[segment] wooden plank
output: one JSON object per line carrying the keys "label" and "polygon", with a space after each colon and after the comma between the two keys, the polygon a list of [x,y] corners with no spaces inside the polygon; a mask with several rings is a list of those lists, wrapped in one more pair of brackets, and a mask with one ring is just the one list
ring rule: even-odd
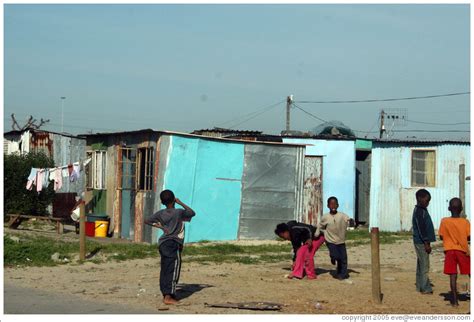
{"label": "wooden plank", "polygon": [[228,302],[226,303],[221,303],[213,304],[205,303],[205,306],[209,307],[220,308],[227,308],[244,309],[249,310],[270,311],[277,311],[282,309],[283,305],[278,303],[262,302],[248,302],[234,303]]}

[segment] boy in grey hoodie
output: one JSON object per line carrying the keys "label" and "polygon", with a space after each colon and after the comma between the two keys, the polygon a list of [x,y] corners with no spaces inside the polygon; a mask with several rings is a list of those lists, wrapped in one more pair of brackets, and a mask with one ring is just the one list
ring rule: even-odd
{"label": "boy in grey hoodie", "polygon": [[[178,303],[176,296],[176,286],[179,279],[181,267],[181,253],[183,249],[184,239],[185,221],[189,221],[195,216],[195,212],[189,207],[174,196],[174,193],[170,190],[165,190],[161,192],[160,197],[162,204],[166,206],[166,209],[162,209],[150,216],[145,221],[146,224],[162,229],[164,233],[160,238],[158,242],[159,251],[161,258],[160,283],[160,289],[163,295],[163,303],[169,305]],[[181,205],[184,209],[176,209],[175,204]]]}

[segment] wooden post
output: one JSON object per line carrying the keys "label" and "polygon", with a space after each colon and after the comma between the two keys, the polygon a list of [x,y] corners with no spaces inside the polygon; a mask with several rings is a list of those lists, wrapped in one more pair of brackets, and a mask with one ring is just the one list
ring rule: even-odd
{"label": "wooden post", "polygon": [[82,201],[80,205],[80,254],[80,260],[83,261],[85,260],[86,247],[85,228],[85,205],[83,201]]}
{"label": "wooden post", "polygon": [[374,226],[371,230],[371,256],[372,278],[372,296],[374,303],[379,304],[382,302],[381,285],[380,265],[379,244],[379,228]]}
{"label": "wooden post", "polygon": [[[461,199],[463,206],[464,208],[465,206],[465,177],[466,179],[465,170],[465,164],[460,164],[459,167],[459,198]],[[465,213],[464,209],[461,213],[461,217],[465,217]]]}

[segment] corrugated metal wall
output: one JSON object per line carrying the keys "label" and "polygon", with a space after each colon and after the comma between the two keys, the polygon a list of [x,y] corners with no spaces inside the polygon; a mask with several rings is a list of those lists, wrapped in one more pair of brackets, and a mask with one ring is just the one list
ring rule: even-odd
{"label": "corrugated metal wall", "polygon": [[274,228],[279,223],[297,219],[301,212],[302,200],[302,179],[304,156],[304,148],[300,147],[276,146],[256,144],[246,144],[245,149],[244,171],[242,179],[242,202],[240,216],[239,238],[265,239],[274,238]]}
{"label": "corrugated metal wall", "polygon": [[[75,138],[63,136],[56,134],[50,134],[52,140],[53,146],[52,150],[54,162],[56,166],[62,166],[77,162],[83,162],[86,157],[85,146],[86,148],[86,140],[84,139]],[[85,190],[85,173],[81,171],[79,179],[74,182],[71,182],[65,178],[63,178],[63,187],[57,192],[62,193],[79,193]]]}
{"label": "corrugated metal wall", "polygon": [[323,202],[324,208],[323,213],[327,213],[327,199],[331,196],[336,196],[339,201],[339,211],[346,213],[350,218],[355,218],[355,149],[355,141],[349,140],[331,140],[309,139],[284,138],[283,141],[287,143],[302,144],[306,144],[306,156],[323,156]]}
{"label": "corrugated metal wall", "polygon": [[[377,227],[385,231],[391,231],[410,230],[412,212],[416,202],[415,194],[419,187],[411,187],[411,150],[416,149],[434,149],[436,153],[436,187],[426,187],[432,197],[430,204],[428,208],[436,230],[439,226],[440,222],[443,217],[449,216],[448,203],[451,198],[459,196],[459,164],[466,164],[466,176],[470,176],[470,145],[464,144],[444,144],[428,146],[391,144],[374,143],[372,154],[371,189],[370,222],[371,227]],[[469,185],[470,181],[466,181],[466,200],[465,209],[466,213],[470,218],[470,192]]]}

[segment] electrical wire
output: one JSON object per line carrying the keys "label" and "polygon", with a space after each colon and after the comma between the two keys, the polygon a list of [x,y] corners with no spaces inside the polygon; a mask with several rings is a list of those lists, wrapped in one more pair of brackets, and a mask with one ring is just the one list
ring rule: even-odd
{"label": "electrical wire", "polygon": [[327,121],[307,111],[299,106],[293,102],[292,105],[297,108],[304,112],[306,114],[318,120],[326,123]]}
{"label": "electrical wire", "polygon": [[427,132],[427,133],[431,132],[448,133],[470,133],[470,131],[466,130],[397,130],[391,132]]}
{"label": "electrical wire", "polygon": [[299,103],[312,104],[328,104],[351,103],[368,103],[377,102],[400,101],[409,100],[430,99],[444,97],[464,95],[469,95],[471,92],[460,92],[454,93],[443,94],[424,96],[405,97],[399,98],[374,99],[358,100],[342,100],[320,101],[314,101],[308,100],[304,101],[295,101]]}
{"label": "electrical wire", "polygon": [[[248,118],[250,115],[250,119],[252,119],[252,117],[262,111],[266,111],[267,109],[271,109],[276,106],[286,101],[286,99],[285,99],[276,103],[259,108],[254,111],[237,117],[227,121],[220,123],[219,122],[219,126],[223,126],[226,124],[232,123],[236,121],[238,122],[244,118]],[[236,124],[238,125],[234,125],[234,127],[239,125],[241,124]]]}
{"label": "electrical wire", "polygon": [[408,120],[409,119],[405,120],[408,122],[415,123],[431,125],[438,125],[442,126],[449,125],[463,125],[470,124],[470,122],[466,122],[450,123],[442,123],[426,122],[420,121]]}
{"label": "electrical wire", "polygon": [[284,102],[286,100],[283,100],[279,102],[271,105],[264,108],[264,110],[257,113],[258,114],[252,113],[249,114],[255,114],[250,117],[238,123],[228,127],[230,128],[228,129],[232,129],[253,119],[273,109]]}

